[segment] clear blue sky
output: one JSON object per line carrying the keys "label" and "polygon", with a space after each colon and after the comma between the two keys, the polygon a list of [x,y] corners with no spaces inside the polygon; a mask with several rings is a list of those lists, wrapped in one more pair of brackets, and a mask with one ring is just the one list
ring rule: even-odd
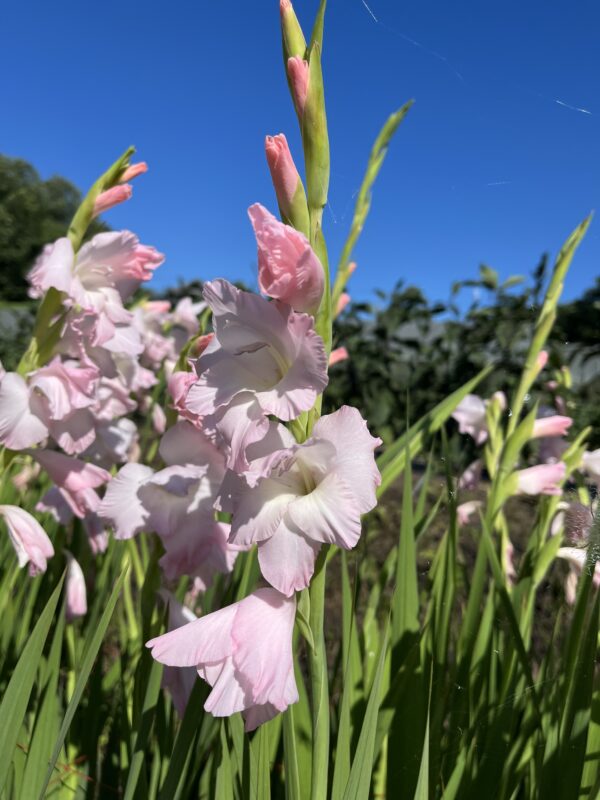
{"label": "clear blue sky", "polygon": [[[422,287],[432,299],[446,299],[451,280],[475,276],[480,262],[487,262],[504,276],[530,271],[544,250],[555,254],[565,237],[591,209],[600,207],[600,7],[592,0],[485,3],[366,0],[330,0],[326,19],[324,63],[332,155],[330,206],[325,215],[325,231],[334,263],[345,236],[370,146],[387,114],[412,97],[417,101],[398,133],[377,184],[371,214],[355,255],[359,265],[349,289],[356,299],[368,299],[375,287],[389,289],[400,277]],[[245,208],[256,200],[276,210],[263,150],[264,135],[284,131],[300,160],[297,127],[282,67],[277,0],[190,2],[15,2],[3,6],[0,58],[1,151],[30,160],[45,178],[59,172],[84,189],[131,142],[150,166],[150,173],[136,181],[133,200],[105,217],[113,227],[128,227],[165,252],[168,260],[153,283],[158,288],[185,279],[224,276],[254,282],[255,247]],[[600,215],[576,257],[564,294],[570,298],[591,284],[600,270]],[[295,8],[307,32],[310,28],[318,0],[297,0]]]}

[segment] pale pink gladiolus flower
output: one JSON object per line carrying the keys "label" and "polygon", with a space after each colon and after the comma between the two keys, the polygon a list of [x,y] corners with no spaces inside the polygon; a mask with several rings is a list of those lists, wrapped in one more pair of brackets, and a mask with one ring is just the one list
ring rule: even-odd
{"label": "pale pink gladiolus flower", "polygon": [[[51,489],[42,499],[41,509],[50,506],[60,506],[63,502],[67,505],[71,513],[80,519],[84,519],[88,514],[96,512],[100,504],[100,499],[95,489],[110,480],[110,473],[99,467],[54,451],[36,450],[29,450],[29,454],[38,461],[47,472],[56,485],[56,489]],[[60,501],[56,495],[60,495]]]}
{"label": "pale pink gladiolus flower", "polygon": [[[56,521],[62,525],[68,524],[75,515],[73,510],[74,502],[67,502],[67,493],[56,487],[52,487],[38,502],[35,507],[37,511],[51,514]],[[108,544],[108,535],[104,523],[100,520],[95,512],[84,508],[77,516],[82,519],[82,523],[87,535],[91,551],[95,555],[106,551]],[[91,490],[96,507],[100,502],[100,498]],[[84,502],[79,500],[81,506]]]}
{"label": "pale pink gladiolus flower", "polygon": [[543,350],[538,354],[536,361],[536,366],[538,371],[543,370],[546,365],[548,361],[548,352]]}
{"label": "pale pink gladiolus flower", "polygon": [[148,642],[153,657],[161,663],[175,667],[195,667],[201,677],[214,688],[203,707],[216,717],[226,717],[238,712],[244,713],[246,730],[251,731],[299,700],[293,669],[292,638],[296,607],[295,597],[288,599],[273,589],[265,588],[256,591],[241,601],[200,618]]}
{"label": "pale pink gladiolus flower", "polygon": [[[586,565],[587,557],[587,550],[574,547],[560,547],[557,553],[557,557],[567,561],[571,568],[565,584],[565,596],[567,601],[571,606],[575,603],[578,579]],[[600,587],[600,562],[596,562],[593,580],[594,586]]]}
{"label": "pale pink gladiolus flower", "polygon": [[472,500],[458,505],[456,510],[457,514],[457,521],[459,526],[463,526],[467,524],[472,516],[478,512],[482,507],[482,501]]}
{"label": "pale pink gladiolus flower", "polygon": [[332,351],[329,357],[329,361],[328,363],[329,367],[348,359],[349,355],[347,349],[344,347],[339,347]]}
{"label": "pale pink gladiolus flower", "polygon": [[196,382],[197,378],[195,372],[173,372],[169,378],[167,384],[168,392],[173,401],[171,407],[182,417],[187,419],[195,425],[199,426],[200,422],[199,416],[188,411],[186,404],[186,400],[189,389]]}
{"label": "pale pink gladiolus flower", "polygon": [[292,157],[285,135],[282,133],[275,136],[267,136],[265,140],[265,153],[279,205],[285,216],[293,203],[301,179]]}
{"label": "pale pink gladiolus flower", "polygon": [[51,435],[63,449],[70,453],[79,453],[90,445],[95,436],[93,416],[88,408],[94,404],[98,375],[96,367],[83,368],[72,363],[62,363],[58,356],[50,364],[31,373],[27,380],[17,373],[6,373],[0,380],[0,442],[11,449],[20,450],[38,444]]}
{"label": "pale pink gladiolus flower", "polygon": [[21,492],[25,492],[29,487],[30,482],[36,478],[37,478],[40,473],[41,469],[39,464],[27,464],[12,478],[12,482],[15,488]]}
{"label": "pale pink gladiolus flower", "polygon": [[222,455],[205,435],[186,421],[180,421],[163,436],[159,451],[167,467],[157,472],[143,464],[127,463],[109,484],[98,514],[113,525],[117,539],[129,538],[140,531],[155,531],[163,542],[165,553],[159,562],[167,578],[174,579],[186,574],[194,578],[199,588],[207,588],[215,572],[228,573],[232,571],[240,547],[228,543],[229,525],[214,521],[214,502],[224,476],[224,460]]}
{"label": "pale pink gladiolus flower", "polygon": [[323,341],[314,330],[314,321],[309,315],[297,313],[287,304],[268,301],[254,294],[241,291],[225,280],[218,280],[204,284],[204,296],[212,310],[215,336],[196,363],[197,381],[188,391],[187,406],[189,411],[201,417],[212,414],[231,403],[241,392],[251,392],[265,416],[271,414],[285,421],[296,418],[301,412],[310,409],[327,384],[327,362]]}
{"label": "pale pink gladiolus flower", "polygon": [[309,86],[309,63],[298,56],[293,56],[288,59],[287,64],[287,72],[290,83],[295,106],[299,117],[303,116],[307,98]]}
{"label": "pale pink gladiolus flower", "polygon": [[129,184],[120,184],[109,189],[99,194],[94,203],[93,216],[96,217],[118,205],[128,200],[132,197],[133,187]]}
{"label": "pale pink gladiolus flower", "polygon": [[155,432],[161,435],[165,432],[166,428],[166,416],[164,411],[158,403],[154,403],[152,407],[151,415],[152,419],[152,424]]}
{"label": "pale pink gladiolus flower", "polygon": [[566,466],[562,461],[554,464],[544,464],[517,471],[517,489],[519,494],[536,495],[542,494],[559,496],[563,492],[558,484],[564,479],[566,472]]}
{"label": "pale pink gladiolus flower", "polygon": [[17,556],[19,568],[29,563],[29,575],[34,576],[46,571],[47,559],[54,555],[54,550],[51,542],[45,531],[33,516],[20,507],[9,505],[0,505],[0,515],[5,521],[11,541]]}
{"label": "pale pink gladiolus flower", "polygon": [[107,482],[111,477],[109,472],[97,466],[55,451],[37,449],[27,451],[29,455],[37,461],[46,471],[54,483],[59,487],[71,493],[76,493],[89,488],[96,488]]}
{"label": "pale pink gladiolus flower", "polygon": [[320,261],[312,249],[306,237],[292,227],[281,222],[261,205],[256,203],[247,210],[254,229],[258,247],[258,281],[261,292],[273,298],[289,304],[297,311],[316,314],[323,294],[324,286],[324,271]]}
{"label": "pale pink gladiolus flower", "polygon": [[198,316],[206,307],[206,302],[202,301],[197,302],[193,302],[190,297],[183,297],[178,302],[171,314],[170,319],[170,323],[174,326],[182,328],[191,336],[195,335],[198,331],[199,325]]}
{"label": "pale pink gladiolus flower", "polygon": [[488,436],[486,417],[486,402],[480,397],[474,394],[467,394],[460,402],[455,409],[451,416],[458,422],[460,433],[470,435],[474,440],[477,445],[484,443]]}
{"label": "pale pink gladiolus flower", "polygon": [[42,398],[39,394],[30,392],[26,380],[20,375],[16,373],[5,373],[0,380],[0,442],[6,447],[13,450],[19,450],[40,443],[48,436],[48,427],[43,419],[45,411]]}
{"label": "pale pink gladiolus flower", "polygon": [[105,468],[109,468],[113,465],[132,460],[132,454],[137,443],[138,437],[137,425],[130,419],[123,417],[119,419],[98,420],[96,424],[96,437],[93,443],[82,455],[86,458]]}
{"label": "pale pink gladiolus flower", "polygon": [[356,545],[361,533],[361,516],[376,506],[376,491],[381,479],[374,457],[374,450],[382,441],[371,436],[363,419],[357,409],[344,406],[334,413],[321,417],[315,424],[311,438],[301,445],[295,445],[274,454],[268,476],[260,479],[251,488],[242,477],[237,486],[230,484],[231,496],[225,497],[222,488],[220,501],[224,511],[233,511],[231,541],[241,546],[258,542],[258,558],[262,574],[277,590],[288,596],[308,586],[314,570],[315,559],[322,543],[333,543],[350,550]]}
{"label": "pale pink gladiolus flower", "polygon": [[480,485],[483,469],[483,462],[481,459],[477,459],[470,463],[459,478],[458,483],[458,487],[459,489],[471,491],[476,489]]}
{"label": "pale pink gladiolus flower", "polygon": [[148,171],[148,166],[146,162],[139,162],[129,166],[123,173],[120,179],[120,183],[126,183],[131,180]]}
{"label": "pale pink gladiolus flower", "polygon": [[600,448],[596,450],[584,452],[582,456],[581,469],[587,473],[593,481],[597,483],[600,482]]}
{"label": "pale pink gladiolus flower", "polygon": [[75,558],[71,554],[67,552],[67,569],[65,581],[66,597],[66,619],[70,621],[87,613],[87,596],[85,580],[81,567]]}
{"label": "pale pink gladiolus flower", "polygon": [[335,313],[335,317],[339,316],[349,304],[351,300],[351,296],[347,293],[343,292],[340,296],[336,305]]}
{"label": "pale pink gladiolus flower", "polygon": [[573,419],[567,416],[555,415],[536,419],[533,427],[532,438],[551,437],[557,437],[564,436],[572,425]]}
{"label": "pale pink gladiolus flower", "polygon": [[142,282],[151,278],[153,270],[164,261],[164,256],[151,247],[140,244],[139,239],[129,231],[99,233],[82,246],[75,258],[71,242],[65,237],[46,247],[28,275],[31,297],[39,297],[52,286],[66,293],[72,301],[85,311],[105,316],[104,324],[129,323],[132,318],[131,313],[125,310],[122,303],[132,295]]}

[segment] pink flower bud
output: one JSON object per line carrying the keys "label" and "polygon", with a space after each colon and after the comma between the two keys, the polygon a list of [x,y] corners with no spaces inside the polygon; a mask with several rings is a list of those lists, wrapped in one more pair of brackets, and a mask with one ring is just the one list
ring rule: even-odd
{"label": "pink flower bud", "polygon": [[502,554],[503,556],[502,560],[505,574],[508,581],[511,585],[514,585],[516,577],[516,573],[514,557],[514,547],[511,541],[508,540]]}
{"label": "pink flower bud", "polygon": [[505,410],[507,406],[506,395],[501,391],[497,391],[492,394],[491,401],[496,401],[501,411]]}
{"label": "pink flower bud", "polygon": [[66,618],[70,621],[77,617],[85,615],[87,611],[87,597],[85,579],[81,567],[74,557],[68,552],[67,557],[68,564],[66,576]]}
{"label": "pink flower bud", "polygon": [[564,479],[566,471],[566,465],[562,462],[551,464],[544,464],[521,470],[517,472],[518,485],[518,494],[537,495],[542,494],[558,496],[563,492],[558,484]]}
{"label": "pink flower bud", "polygon": [[345,347],[339,347],[331,352],[329,359],[329,367],[330,367],[349,358],[348,352]]}
{"label": "pink flower bud", "polygon": [[536,419],[533,427],[532,438],[551,437],[557,437],[564,436],[572,424],[573,420],[567,416],[555,415],[543,418]]}
{"label": "pink flower bud", "polygon": [[352,275],[355,271],[357,267],[357,263],[355,262],[350,262],[348,265],[347,269],[347,273],[348,277]]}
{"label": "pink flower bud", "polygon": [[539,372],[546,366],[548,359],[548,355],[547,351],[542,350],[538,355],[536,361],[536,366]]}
{"label": "pink flower bud", "polygon": [[195,343],[193,349],[195,355],[200,356],[209,345],[214,338],[215,333],[209,333],[198,337]]}
{"label": "pink flower bud", "polygon": [[22,508],[10,505],[0,505],[0,516],[4,519],[8,532],[9,537],[17,555],[19,568],[29,563],[29,575],[34,576],[46,571],[47,559],[54,555],[54,550],[51,542],[44,530],[34,517]]}
{"label": "pink flower bud", "polygon": [[248,213],[254,229],[258,247],[258,281],[261,291],[268,296],[289,304],[297,311],[316,314],[323,294],[324,286],[324,271],[321,263],[304,235],[290,226],[281,222],[257,202],[249,208]]}
{"label": "pink flower bud", "polygon": [[482,501],[472,500],[473,501],[468,501],[457,506],[457,521],[459,526],[463,526],[467,524],[471,516],[477,513],[482,506]]}
{"label": "pink flower bud", "polygon": [[152,422],[154,430],[160,435],[164,433],[166,429],[166,416],[164,411],[158,403],[154,403],[151,414]]}
{"label": "pink flower bud", "polygon": [[277,198],[280,207],[285,216],[290,216],[289,211],[292,205],[301,179],[294,163],[285,135],[282,133],[275,136],[267,136],[265,140],[265,148],[266,156]]}
{"label": "pink flower bud", "polygon": [[303,115],[308,93],[309,81],[309,66],[308,62],[298,56],[288,58],[287,67],[288,76],[295,105],[299,117]]}
{"label": "pink flower bud", "polygon": [[93,211],[94,218],[119,204],[120,204],[130,199],[132,195],[132,188],[130,184],[122,184],[111,188],[101,193],[96,199]]}
{"label": "pink flower bud", "polygon": [[600,483],[600,448],[593,451],[585,451],[582,456],[581,464],[580,468],[587,473],[591,480],[597,483]]}
{"label": "pink flower bud", "polygon": [[458,488],[469,491],[477,489],[481,480],[483,469],[483,462],[481,459],[477,459],[467,466],[465,470],[459,478],[458,483]]}
{"label": "pink flower bud", "polygon": [[340,296],[337,303],[335,311],[335,315],[336,317],[340,315],[349,303],[352,297],[347,293],[343,292]]}
{"label": "pink flower bud", "polygon": [[123,173],[119,182],[123,184],[131,180],[148,171],[148,167],[146,162],[140,162],[135,164],[130,165]]}

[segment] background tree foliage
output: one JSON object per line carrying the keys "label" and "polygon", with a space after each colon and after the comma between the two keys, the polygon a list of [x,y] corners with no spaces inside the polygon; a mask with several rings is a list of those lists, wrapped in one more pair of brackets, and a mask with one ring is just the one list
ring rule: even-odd
{"label": "background tree foliage", "polygon": [[[501,284],[495,271],[486,266],[481,266],[479,279],[454,283],[449,303],[429,303],[418,288],[398,283],[390,295],[379,292],[380,304],[352,303],[336,323],[336,344],[347,347],[350,358],[331,369],[326,413],[343,403],[356,405],[381,437],[390,440],[405,431],[407,419],[416,420],[491,361],[497,366],[478,391],[486,397],[500,386],[506,393],[513,389],[522,369],[526,346],[533,330],[546,280],[547,258],[543,257],[527,282],[522,276],[513,276]],[[557,323],[548,343],[549,360],[543,378],[570,381],[561,368],[568,367],[574,390],[569,395],[568,413],[575,418],[575,432],[587,425],[593,425],[591,445],[600,446],[600,408],[596,399],[600,391],[600,279],[576,301],[559,306]],[[473,291],[473,301],[466,309],[457,302],[468,287]],[[546,398],[548,405],[552,405],[553,395],[548,391]],[[410,392],[410,409],[406,404]]]}
{"label": "background tree foliage", "polygon": [[[25,276],[45,244],[64,235],[74,213],[81,201],[81,192],[64,177],[54,176],[44,181],[32,165],[22,159],[0,155],[0,296],[3,301],[27,301],[27,284]],[[96,221],[91,225],[90,236],[108,228],[103,223]]]}

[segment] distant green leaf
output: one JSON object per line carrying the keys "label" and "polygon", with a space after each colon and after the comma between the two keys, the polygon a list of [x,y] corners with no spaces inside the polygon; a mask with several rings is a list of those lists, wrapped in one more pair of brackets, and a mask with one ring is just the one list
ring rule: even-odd
{"label": "distant green leaf", "polygon": [[65,624],[65,609],[63,603],[55,629],[46,669],[47,676],[46,681],[36,717],[35,725],[28,754],[21,795],[24,800],[37,797],[46,773],[48,759],[51,753],[51,744],[58,731],[59,717],[59,699],[57,695],[61,664],[61,657]]}
{"label": "distant green leaf", "polygon": [[32,631],[18,661],[0,704],[0,794],[1,794],[8,776],[23,721],[50,626],[52,622],[64,580],[63,574]]}
{"label": "distant green leaf", "polygon": [[122,588],[128,568],[124,567],[107,601],[106,606],[97,626],[90,629],[86,643],[84,654],[79,669],[79,673],[73,694],[66,711],[64,719],[49,762],[43,787],[39,797],[43,800],[47,788],[51,778],[57,760],[74,715],[81,700],[96,658]]}
{"label": "distant green leaf", "polygon": [[382,638],[377,668],[366,709],[356,750],[347,786],[343,796],[345,800],[368,800],[370,791],[374,757],[375,741],[377,729],[377,721],[381,699],[381,690],[384,668],[389,640],[389,620]]}
{"label": "distant green leaf", "polygon": [[491,290],[495,290],[498,285],[498,273],[490,267],[485,265],[480,265],[480,274],[481,280],[485,287]]}
{"label": "distant green leaf", "polygon": [[343,247],[332,292],[332,307],[335,307],[343,290],[348,278],[348,268],[354,247],[361,233],[370,209],[371,201],[371,191],[385,159],[389,145],[396,131],[412,105],[413,101],[409,101],[388,118],[378,135],[371,151],[363,181],[359,190],[355,205],[354,214],[349,234]]}

